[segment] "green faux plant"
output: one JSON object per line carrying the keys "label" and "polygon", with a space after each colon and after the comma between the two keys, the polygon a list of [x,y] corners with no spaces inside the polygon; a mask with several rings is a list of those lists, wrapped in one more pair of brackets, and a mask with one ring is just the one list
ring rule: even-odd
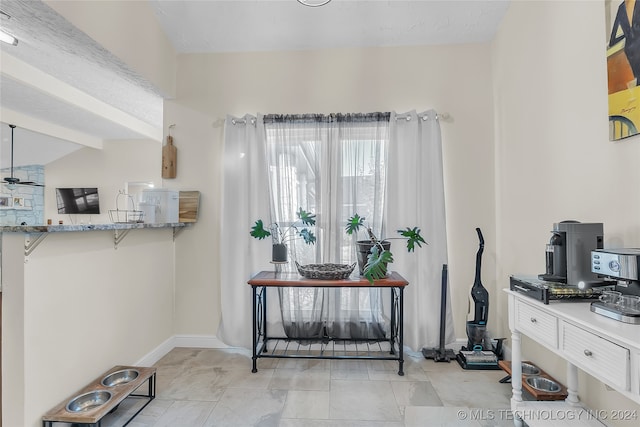
{"label": "green faux plant", "polygon": [[384,242],[390,239],[396,239],[401,238],[406,239],[407,249],[408,252],[413,252],[416,247],[422,247],[422,243],[427,244],[421,234],[421,230],[416,227],[397,230],[401,237],[383,239],[379,239],[375,236],[370,227],[365,224],[366,217],[360,217],[357,213],[348,219],[345,230],[348,235],[353,235],[358,232],[361,228],[365,228],[369,237],[369,241],[372,245],[363,269],[363,275],[371,284],[375,280],[381,279],[385,277],[387,273],[387,264],[393,262],[393,255],[391,251],[385,248]]}
{"label": "green faux plant", "polygon": [[316,215],[300,208],[296,213],[298,220],[287,227],[281,227],[276,223],[271,224],[267,229],[261,219],[257,220],[251,230],[250,235],[255,238],[261,240],[271,236],[275,244],[286,244],[287,242],[297,238],[302,238],[306,244],[314,244],[316,241],[316,237],[312,231],[307,227],[316,225]]}

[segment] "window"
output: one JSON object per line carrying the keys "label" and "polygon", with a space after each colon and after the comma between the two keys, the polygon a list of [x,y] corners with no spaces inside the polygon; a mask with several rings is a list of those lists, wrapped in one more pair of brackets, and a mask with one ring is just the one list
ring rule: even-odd
{"label": "window", "polygon": [[[364,217],[376,233],[381,234],[386,175],[386,160],[389,135],[389,114],[376,113],[369,115],[344,115],[264,116],[271,198],[272,221],[286,225],[296,220],[295,212],[300,208],[316,213],[316,246],[309,246],[299,241],[290,243],[291,257],[302,264],[315,263],[353,263],[356,259],[353,239],[344,232],[347,219],[356,213]],[[382,316],[379,300],[379,290],[342,289],[318,294],[312,290],[286,290],[281,297],[285,317],[297,324],[295,333],[300,337],[300,323],[314,323],[313,331],[318,332],[318,321],[329,327],[337,320],[351,319],[352,324],[379,322]]]}

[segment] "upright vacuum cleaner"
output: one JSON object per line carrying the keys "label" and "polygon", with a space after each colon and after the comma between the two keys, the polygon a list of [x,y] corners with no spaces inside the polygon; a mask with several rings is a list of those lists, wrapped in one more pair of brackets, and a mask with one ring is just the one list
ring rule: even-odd
{"label": "upright vacuum cleaner", "polygon": [[468,340],[467,347],[463,346],[456,358],[463,369],[501,369],[498,365],[498,360],[502,352],[502,342],[504,338],[498,339],[495,348],[487,336],[487,325],[489,306],[489,296],[488,292],[481,282],[481,264],[484,245],[484,240],[480,228],[476,228],[479,240],[479,248],[476,255],[476,260],[475,279],[471,291],[471,297],[466,325],[466,329]]}
{"label": "upright vacuum cleaner", "polygon": [[423,348],[422,352],[425,358],[432,359],[436,362],[449,362],[456,357],[456,356],[453,350],[445,348],[445,335],[446,313],[447,289],[447,277],[448,275],[447,264],[443,264],[442,271],[440,318],[440,327],[439,348],[433,348],[431,349]]}

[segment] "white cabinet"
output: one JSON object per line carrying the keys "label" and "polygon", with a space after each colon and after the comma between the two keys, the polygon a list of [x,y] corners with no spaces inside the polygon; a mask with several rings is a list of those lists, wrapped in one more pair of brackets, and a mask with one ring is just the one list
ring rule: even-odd
{"label": "white cabinet", "polygon": [[[545,413],[549,414],[553,411],[564,416],[562,425],[602,425],[597,418],[587,419],[582,415],[589,411],[581,407],[577,392],[578,382],[577,368],[583,370],[635,402],[640,403],[640,325],[627,324],[590,312],[590,302],[552,302],[548,305],[513,291],[506,289],[508,295],[509,323],[512,334],[512,379],[513,395],[511,401],[511,408],[516,416],[520,415],[529,426],[548,425],[548,419],[536,419],[536,414]],[[526,402],[522,400],[521,347],[521,335],[527,336],[541,344],[567,361],[567,375],[566,382],[568,395],[566,401],[554,402]]]}

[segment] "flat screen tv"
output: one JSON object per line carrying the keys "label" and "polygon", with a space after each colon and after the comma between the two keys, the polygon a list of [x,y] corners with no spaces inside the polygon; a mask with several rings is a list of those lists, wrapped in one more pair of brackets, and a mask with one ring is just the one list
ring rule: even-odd
{"label": "flat screen tv", "polygon": [[98,189],[94,187],[88,187],[86,188],[56,188],[56,197],[58,213],[61,214],[100,214]]}

